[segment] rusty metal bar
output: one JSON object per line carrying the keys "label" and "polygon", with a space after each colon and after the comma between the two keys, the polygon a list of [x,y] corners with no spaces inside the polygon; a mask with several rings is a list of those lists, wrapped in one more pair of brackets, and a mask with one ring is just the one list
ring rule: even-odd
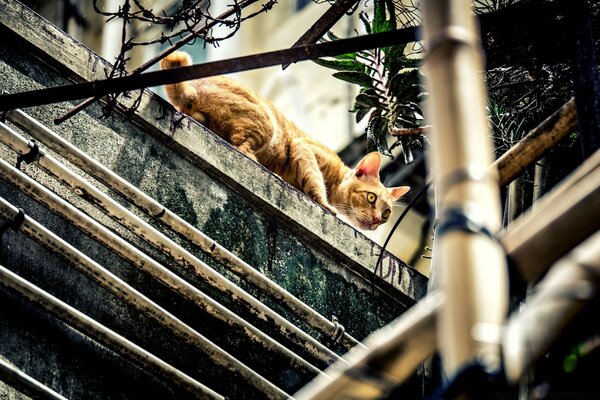
{"label": "rusty metal bar", "polygon": [[[339,326],[328,320],[303,302],[206,235],[136,187],[129,183],[61,137],[20,110],[7,112],[6,118],[26,131],[37,140],[52,149],[88,174],[92,176],[171,229],[189,240],[197,246],[204,252],[243,278],[286,307],[299,318],[315,329],[329,337],[334,337],[339,334]],[[348,349],[361,344],[346,332],[340,337],[340,343]]]}
{"label": "rusty metal bar", "polygon": [[[224,399],[224,397],[135,344],[67,304],[0,265],[0,285],[14,290],[31,302],[85,335],[95,340],[118,354],[131,360],[144,368],[152,371],[181,388],[198,396],[214,399]],[[35,398],[66,399],[36,382],[31,382],[31,379],[0,360],[0,376],[7,374],[16,378],[31,387],[32,391],[22,391]],[[31,233],[53,236],[50,232],[26,215],[23,230]],[[3,218],[11,219],[19,213],[17,209],[0,197],[0,213]]]}
{"label": "rusty metal bar", "polygon": [[[178,245],[167,238],[155,229],[67,168],[40,148],[37,163],[41,168],[72,188],[74,193],[96,205],[111,217],[133,232],[154,245],[176,260],[180,260],[183,249]],[[319,374],[321,371],[258,329],[206,295],[195,287],[173,273],[164,272],[156,278],[180,295],[191,301],[204,311],[226,323],[234,330],[268,350],[276,352],[287,358],[292,365],[312,374]],[[0,122],[0,141],[19,154],[27,154],[31,149],[34,143],[29,142],[4,124]],[[154,261],[153,265],[157,269],[165,269]],[[178,252],[171,252],[174,248],[178,248]],[[151,262],[147,256],[145,262]]]}
{"label": "rusty metal bar", "polygon": [[[218,16],[215,20],[208,22],[201,28],[189,34],[170,47],[164,50],[156,56],[146,62],[142,65],[130,72],[128,75],[138,74],[146,70],[158,62],[164,57],[199,37],[199,35],[203,34],[213,27],[234,14],[252,4],[256,3],[259,0],[245,0]],[[101,98],[101,95],[89,98],[77,105],[73,107],[63,115],[55,119],[54,123],[58,125],[89,106]]]}
{"label": "rusty metal bar", "polygon": [[[33,239],[53,251],[57,251],[68,260],[78,260],[72,265],[112,293],[170,330],[175,334],[203,351],[219,366],[237,373],[250,384],[254,386],[271,398],[286,398],[285,393],[251,369],[233,357],[196,331],[98,264],[56,236],[39,238],[32,234]],[[156,262],[95,221],[0,158],[0,177],[47,207],[73,224],[123,257],[131,260],[139,267],[147,266],[141,260],[152,262],[148,269],[152,276],[166,277],[170,271],[163,268],[157,268]]]}
{"label": "rusty metal bar", "polygon": [[[295,47],[308,44],[314,44],[328,32],[342,16],[348,12],[359,0],[339,0],[334,3],[291,47]],[[291,63],[286,63],[282,65],[282,69],[286,69]]]}
{"label": "rusty metal bar", "polygon": [[401,43],[406,43],[415,40],[417,28],[411,27],[397,30],[360,36],[352,38],[317,44],[307,45],[275,51],[178,68],[95,81],[55,87],[13,94],[0,95],[0,111],[10,110],[104,95],[149,87],[176,83],[206,77],[295,62],[342,54],[350,52],[378,47],[385,47]]}
{"label": "rusty metal bar", "polygon": [[[14,366],[5,361],[0,358],[0,380],[16,389],[20,392],[34,399],[39,398],[53,400],[67,400],[66,398],[23,372]],[[0,266],[0,285],[4,285],[4,272],[7,271],[4,267]]]}

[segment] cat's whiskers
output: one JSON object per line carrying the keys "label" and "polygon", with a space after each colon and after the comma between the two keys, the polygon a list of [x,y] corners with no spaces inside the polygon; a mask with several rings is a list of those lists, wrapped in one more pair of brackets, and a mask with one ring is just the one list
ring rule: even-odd
{"label": "cat's whiskers", "polygon": [[333,205],[337,210],[341,212],[346,211],[350,215],[357,219],[357,220],[369,223],[372,219],[371,215],[367,212],[361,210],[355,207],[350,206],[346,204],[335,203],[331,205]]}
{"label": "cat's whiskers", "polygon": [[346,212],[351,214],[362,213],[360,210],[358,210],[355,208],[354,207],[343,204],[332,204],[337,210],[341,212],[346,211]]}

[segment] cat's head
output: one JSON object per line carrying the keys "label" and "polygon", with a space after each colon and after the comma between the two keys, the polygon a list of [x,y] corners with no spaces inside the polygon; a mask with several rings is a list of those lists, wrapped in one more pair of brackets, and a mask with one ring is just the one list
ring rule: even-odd
{"label": "cat's head", "polygon": [[363,230],[373,230],[390,219],[393,202],[408,192],[411,188],[406,186],[387,188],[382,184],[379,178],[379,170],[382,156],[377,152],[372,152],[365,156],[354,169],[348,172],[340,186],[341,194],[332,205],[355,226]]}

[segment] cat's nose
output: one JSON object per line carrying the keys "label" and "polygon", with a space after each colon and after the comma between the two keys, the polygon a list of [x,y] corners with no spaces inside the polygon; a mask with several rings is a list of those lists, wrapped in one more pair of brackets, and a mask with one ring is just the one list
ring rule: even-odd
{"label": "cat's nose", "polygon": [[372,224],[379,224],[381,221],[381,219],[375,216],[373,216],[372,220]]}

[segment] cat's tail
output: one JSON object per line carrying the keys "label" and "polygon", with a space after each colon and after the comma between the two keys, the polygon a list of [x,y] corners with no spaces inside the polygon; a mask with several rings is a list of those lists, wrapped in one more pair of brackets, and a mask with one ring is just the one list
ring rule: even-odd
{"label": "cat's tail", "polygon": [[[164,85],[165,92],[169,100],[177,110],[191,115],[191,105],[196,97],[196,91],[190,82],[180,82],[178,83]],[[175,51],[160,61],[160,66],[162,70],[181,67],[192,65],[192,61],[190,56],[188,53],[181,51]]]}
{"label": "cat's tail", "polygon": [[188,66],[192,65],[192,60],[189,54],[185,52],[181,51],[175,51],[160,61],[160,66],[162,70],[167,69]]}

